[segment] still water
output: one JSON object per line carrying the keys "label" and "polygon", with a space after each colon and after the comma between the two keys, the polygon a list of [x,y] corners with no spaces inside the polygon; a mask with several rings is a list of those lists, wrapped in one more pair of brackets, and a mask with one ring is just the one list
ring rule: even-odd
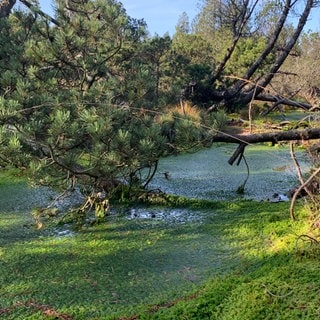
{"label": "still water", "polygon": [[[243,184],[247,176],[247,169],[244,160],[237,167],[236,163],[232,166],[228,164],[228,159],[230,158],[237,146],[233,144],[225,144],[212,147],[193,154],[187,154],[176,156],[172,156],[162,159],[159,163],[159,169],[149,187],[151,189],[159,189],[166,193],[194,198],[217,200],[234,200],[240,197],[245,199],[264,200],[270,200],[274,199],[275,194],[285,195],[291,189],[298,185],[297,174],[290,153],[288,146],[277,146],[273,147],[264,145],[255,145],[246,147],[245,155],[249,168],[250,175],[245,187],[245,191],[243,195],[239,195],[237,192],[238,187]],[[310,162],[305,152],[300,150],[295,152],[303,172],[307,172]]]}

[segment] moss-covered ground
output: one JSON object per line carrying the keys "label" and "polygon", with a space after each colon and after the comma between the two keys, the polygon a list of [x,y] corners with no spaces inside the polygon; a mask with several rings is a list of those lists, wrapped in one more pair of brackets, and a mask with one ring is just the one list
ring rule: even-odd
{"label": "moss-covered ground", "polygon": [[105,223],[87,228],[77,232],[64,232],[51,224],[40,230],[36,229],[30,212],[37,201],[38,194],[31,190],[16,176],[1,173],[0,198],[0,319],[40,319],[184,319],[318,319],[320,315],[320,254],[317,246],[297,236],[308,233],[308,224],[302,207],[297,208],[298,221],[290,222],[288,211],[289,203],[275,203],[250,201],[226,202],[205,202],[197,208],[190,208],[191,215],[198,214],[202,219],[186,219],[173,222],[155,218],[129,218],[123,214],[109,217]]}

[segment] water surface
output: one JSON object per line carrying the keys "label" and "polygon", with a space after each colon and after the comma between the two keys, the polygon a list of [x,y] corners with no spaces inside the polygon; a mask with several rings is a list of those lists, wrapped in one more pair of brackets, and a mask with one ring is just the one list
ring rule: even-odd
{"label": "water surface", "polygon": [[[245,188],[245,192],[243,197],[236,192],[239,186],[245,181],[247,174],[247,168],[243,160],[237,167],[236,163],[232,166],[228,164],[228,160],[235,150],[237,146],[233,144],[212,146],[212,148],[192,154],[187,154],[176,156],[171,156],[160,160],[158,171],[149,186],[150,189],[160,189],[164,192],[172,194],[195,198],[217,200],[234,200],[240,197],[247,199],[262,200],[272,199],[275,194],[285,194],[291,189],[298,185],[298,181],[296,171],[292,160],[290,154],[288,146],[274,147],[262,145],[246,146],[245,155],[249,167],[250,175]],[[304,173],[310,164],[306,155],[303,151],[298,151],[296,155]],[[164,173],[168,173],[170,179],[167,179]]]}

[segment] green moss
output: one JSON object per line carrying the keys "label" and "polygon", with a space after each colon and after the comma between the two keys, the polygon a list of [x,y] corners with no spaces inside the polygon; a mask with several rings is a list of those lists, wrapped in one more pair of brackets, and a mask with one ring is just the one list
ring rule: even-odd
{"label": "green moss", "polygon": [[[31,214],[33,192],[22,183],[18,182],[4,186],[0,195],[0,288],[0,319],[42,319],[70,317],[77,319],[131,319],[134,315],[139,319],[318,319],[319,257],[318,247],[304,241],[297,242],[297,235],[308,232],[308,225],[304,222],[307,212],[297,206],[297,223],[289,220],[288,203],[276,203],[249,201],[223,202],[191,199],[170,196],[171,208],[185,208],[181,212],[198,218],[171,221],[159,218],[129,218],[125,214],[109,216],[105,223],[73,232],[66,232],[69,226],[49,227],[37,231]],[[164,207],[150,207],[144,209],[166,212]]]}
{"label": "green moss", "polygon": [[25,180],[24,176],[22,171],[14,168],[8,169],[1,169],[0,167],[0,188],[2,187],[6,188],[14,183],[23,183]]}
{"label": "green moss", "polygon": [[[198,291],[192,300],[179,301],[168,308],[163,308],[154,313],[141,317],[144,319],[223,319],[221,320],[241,319],[314,319],[319,317],[319,309],[317,305],[317,289],[320,283],[313,266],[307,260],[300,264],[292,257],[276,257],[274,261],[274,268],[270,263],[261,268],[258,272],[242,273],[225,277],[219,277],[212,281],[208,281],[201,291]],[[314,276],[316,279],[312,280]]]}

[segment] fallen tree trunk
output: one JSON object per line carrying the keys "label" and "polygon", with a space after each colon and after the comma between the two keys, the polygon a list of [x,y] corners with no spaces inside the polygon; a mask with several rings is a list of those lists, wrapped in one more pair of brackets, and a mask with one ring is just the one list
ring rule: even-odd
{"label": "fallen tree trunk", "polygon": [[[252,134],[231,135],[227,133],[222,132],[213,137],[212,141],[215,142],[238,143],[238,147],[228,161],[229,165],[233,165],[236,160],[238,166],[243,158],[245,161],[244,155],[245,147],[250,144],[268,142],[276,143],[280,141],[290,141],[305,140],[320,139],[320,128],[312,128],[312,129],[280,131],[262,133]],[[295,157],[292,143],[291,145],[291,155],[298,170],[298,175],[301,185],[297,188],[293,194],[290,207],[290,216],[292,220],[295,220],[294,209],[295,202],[303,189],[307,192],[314,204],[316,203],[315,198],[309,188],[309,186],[317,175],[320,173],[320,167],[305,181],[303,181],[299,165]],[[242,187],[243,189],[248,177]],[[248,171],[249,176],[249,169],[246,161]]]}
{"label": "fallen tree trunk", "polygon": [[271,142],[275,144],[281,141],[309,140],[316,139],[320,139],[320,128],[313,128],[311,129],[298,130],[278,131],[261,133],[251,134],[247,134],[233,135],[226,133],[221,132],[216,135],[212,138],[212,142],[238,143],[240,145],[238,147],[228,161],[229,165],[233,165],[238,158],[237,165],[239,165],[243,157],[245,148],[247,145],[256,143]]}
{"label": "fallen tree trunk", "polygon": [[212,138],[212,142],[241,143],[246,145],[250,144],[268,142],[277,143],[281,141],[306,140],[316,139],[320,139],[320,128],[309,128],[307,129],[299,130],[277,131],[261,133],[249,134],[237,134],[233,135],[223,132],[219,133]]}
{"label": "fallen tree trunk", "polygon": [[254,100],[268,102],[272,102],[276,104],[277,105],[281,105],[279,104],[295,107],[300,108],[304,110],[308,110],[312,109],[313,106],[311,104],[303,102],[301,102],[285,98],[267,94],[260,94],[254,98],[256,99]]}

